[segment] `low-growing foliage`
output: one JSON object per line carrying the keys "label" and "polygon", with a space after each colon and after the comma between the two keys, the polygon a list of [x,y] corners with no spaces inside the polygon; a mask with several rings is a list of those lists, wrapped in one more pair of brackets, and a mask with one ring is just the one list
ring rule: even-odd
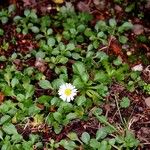
{"label": "low-growing foliage", "polygon": [[[38,16],[34,10],[25,9],[22,16],[15,15],[13,19],[13,24],[16,28],[16,33],[25,36],[29,34],[33,35],[33,40],[38,43],[38,48],[32,48],[25,54],[14,50],[11,56],[7,57],[3,56],[0,57],[0,62],[5,62],[5,67],[0,70],[0,92],[4,95],[4,99],[0,100],[0,146],[2,150],[21,150],[43,149],[56,149],[63,146],[66,150],[81,149],[93,150],[130,149],[134,149],[140,144],[131,131],[126,129],[122,123],[123,132],[115,124],[111,124],[109,120],[101,108],[109,94],[109,90],[111,85],[116,82],[123,85],[126,89],[132,92],[138,88],[149,94],[150,94],[149,84],[146,84],[141,78],[139,72],[131,71],[128,65],[122,60],[120,56],[116,57],[110,56],[104,51],[100,50],[100,45],[108,46],[109,38],[112,36],[118,39],[121,45],[127,43],[128,39],[125,32],[130,32],[133,26],[130,22],[126,21],[119,23],[113,18],[105,21],[100,20],[92,27],[90,23],[92,17],[90,14],[81,12],[76,13],[71,3],[66,3],[66,6],[61,7],[59,12],[55,15]],[[40,131],[34,133],[33,128],[39,128],[42,124],[47,127],[43,134],[52,130],[54,134],[59,134],[63,131],[64,127],[68,125],[75,120],[88,121],[89,118],[93,118],[99,121],[99,127],[94,135],[85,130],[80,134],[73,131],[65,134],[65,138],[59,141],[49,135],[48,141],[45,142],[42,134],[38,134]],[[58,93],[60,86],[66,83],[71,83],[77,90],[70,103],[62,100]],[[11,6],[7,9],[0,10],[0,19],[2,24],[6,24],[14,10],[14,6]],[[125,109],[129,107],[131,103],[129,97],[123,97],[118,103],[119,109]],[[0,48],[2,51],[9,51],[9,42],[4,40]],[[0,30],[0,37],[6,33],[2,27]],[[10,41],[15,45],[17,41],[15,37]],[[30,65],[27,61],[34,59],[34,64]],[[25,135],[24,134],[29,127],[31,131]],[[22,66],[20,70],[16,67],[21,63]],[[46,69],[50,72],[47,76]]]}

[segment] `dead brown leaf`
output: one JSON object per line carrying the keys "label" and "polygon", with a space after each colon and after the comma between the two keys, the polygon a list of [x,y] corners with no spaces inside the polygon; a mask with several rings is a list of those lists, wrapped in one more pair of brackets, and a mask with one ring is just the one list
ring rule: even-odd
{"label": "dead brown leaf", "polygon": [[56,110],[55,106],[51,105],[53,106],[50,106],[49,111],[51,112],[55,112]]}
{"label": "dead brown leaf", "polygon": [[1,105],[4,100],[5,96],[1,91],[0,94],[0,103]]}
{"label": "dead brown leaf", "polygon": [[61,4],[65,1],[63,0],[53,0],[54,3],[59,4]]}
{"label": "dead brown leaf", "polygon": [[44,72],[47,68],[45,63],[43,59],[39,58],[37,58],[35,62],[35,66],[40,72]]}
{"label": "dead brown leaf", "polygon": [[150,107],[150,97],[149,97],[145,99],[145,102],[148,107]]}
{"label": "dead brown leaf", "polygon": [[118,42],[117,40],[113,39],[112,39],[110,44],[110,48],[115,55],[120,56],[118,55],[122,56],[121,46]]}
{"label": "dead brown leaf", "polygon": [[90,7],[88,3],[87,5],[85,1],[81,2],[83,1],[79,1],[77,4],[77,8],[79,11],[86,12],[90,13]]}
{"label": "dead brown leaf", "polygon": [[37,103],[36,106],[42,110],[44,110],[44,105],[42,104]]}
{"label": "dead brown leaf", "polygon": [[9,4],[16,4],[16,0],[9,0]]}
{"label": "dead brown leaf", "polygon": [[34,0],[23,0],[24,4],[24,7],[29,6],[30,6],[36,3],[36,1]]}

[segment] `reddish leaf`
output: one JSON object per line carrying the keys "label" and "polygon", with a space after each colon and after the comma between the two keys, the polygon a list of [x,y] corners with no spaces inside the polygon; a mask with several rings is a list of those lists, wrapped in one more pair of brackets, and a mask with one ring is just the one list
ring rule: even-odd
{"label": "reddish leaf", "polygon": [[42,104],[37,103],[36,106],[42,110],[44,110],[44,105]]}
{"label": "reddish leaf", "polygon": [[5,96],[1,91],[0,94],[0,105],[4,100]]}
{"label": "reddish leaf", "polygon": [[121,47],[117,41],[116,40],[112,40],[110,44],[110,48],[113,52],[114,53],[117,55],[118,55],[122,54]]}
{"label": "reddish leaf", "polygon": [[16,4],[16,0],[9,0],[9,4]]}
{"label": "reddish leaf", "polygon": [[24,8],[26,6],[30,6],[36,3],[36,1],[34,0],[23,0],[24,4]]}

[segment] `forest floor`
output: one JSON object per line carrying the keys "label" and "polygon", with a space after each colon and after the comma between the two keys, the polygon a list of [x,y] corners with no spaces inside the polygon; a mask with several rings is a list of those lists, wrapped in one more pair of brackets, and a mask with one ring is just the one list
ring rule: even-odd
{"label": "forest floor", "polygon": [[[81,149],[97,149],[92,142],[95,140],[100,143],[102,148],[102,141],[108,141],[108,149],[127,149],[150,150],[150,20],[150,2],[141,1],[103,0],[89,0],[82,1],[74,0],[64,2],[60,0],[43,0],[39,1],[33,0],[19,0],[12,2],[16,4],[16,9],[11,8],[5,9],[3,4],[1,4],[0,19],[1,23],[0,28],[0,116],[0,136],[1,140],[0,145],[3,149],[9,149],[13,145],[12,149],[17,150],[17,143],[19,148],[26,142],[32,141],[25,144],[37,149]],[[77,88],[78,94],[74,101],[68,103],[61,100],[57,93],[60,85],[66,82],[70,82]],[[99,130],[103,127],[109,127],[115,130],[107,131]],[[116,142],[109,144],[108,139],[115,139]],[[65,12],[75,10],[72,16]],[[136,137],[128,136],[128,131],[133,133]],[[64,140],[69,140],[74,142],[65,144]],[[85,141],[91,136],[90,144]],[[67,14],[67,17],[62,15],[61,11]],[[77,137],[72,137],[71,133],[75,133]],[[13,135],[18,135],[15,142]],[[61,9],[64,5],[66,10]],[[51,16],[47,18],[42,16]],[[86,132],[89,136],[85,136]]]}

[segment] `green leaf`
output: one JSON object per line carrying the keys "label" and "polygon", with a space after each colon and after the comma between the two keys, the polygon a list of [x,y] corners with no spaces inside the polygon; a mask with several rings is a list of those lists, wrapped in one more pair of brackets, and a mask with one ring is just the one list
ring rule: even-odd
{"label": "green leaf", "polygon": [[74,113],[70,113],[66,115],[66,119],[68,120],[72,120],[77,118],[77,115]]}
{"label": "green leaf", "polygon": [[100,145],[100,146],[99,150],[107,150],[108,148],[108,144],[106,140],[103,140]]}
{"label": "green leaf", "polygon": [[38,59],[39,58],[43,59],[45,56],[45,52],[41,51],[38,51],[36,54],[36,58]]}
{"label": "green leaf", "polygon": [[114,65],[118,66],[122,64],[122,60],[119,56],[117,59],[113,61]]}
{"label": "green leaf", "polygon": [[8,22],[8,18],[3,16],[2,18],[1,16],[1,20],[2,24],[6,24]]}
{"label": "green leaf", "polygon": [[128,97],[123,97],[120,103],[121,108],[126,108],[130,106],[130,101]]}
{"label": "green leaf", "polygon": [[32,142],[33,143],[37,142],[39,140],[39,136],[35,134],[30,134],[29,137]]}
{"label": "green leaf", "polygon": [[70,132],[67,136],[70,140],[74,141],[78,141],[79,140],[77,134],[73,132],[71,134]]}
{"label": "green leaf", "polygon": [[133,27],[132,23],[128,22],[123,23],[118,29],[118,32],[123,33],[125,31],[132,29]]}
{"label": "green leaf", "polygon": [[40,96],[37,100],[38,102],[44,104],[48,104],[49,100],[50,102],[51,97],[47,95],[44,95]]}
{"label": "green leaf", "polygon": [[96,139],[91,139],[90,141],[90,145],[93,149],[94,147],[94,150],[99,149],[100,145],[100,141],[99,143]]}
{"label": "green leaf", "polygon": [[18,134],[16,129],[14,125],[10,123],[6,123],[8,124],[4,124],[2,128],[3,129],[5,133],[10,134],[8,135]]}
{"label": "green leaf", "polygon": [[85,25],[81,24],[77,27],[77,31],[80,32],[84,32],[85,28]]}
{"label": "green leaf", "polygon": [[77,147],[74,141],[61,140],[59,143],[61,145],[67,150],[75,150]]}
{"label": "green leaf", "polygon": [[53,115],[54,119],[60,123],[61,123],[62,119],[62,114],[58,112],[54,112]]}
{"label": "green leaf", "polygon": [[111,27],[115,27],[117,24],[115,19],[111,19],[109,20],[109,24]]}
{"label": "green leaf", "polygon": [[85,36],[89,37],[93,35],[93,33],[91,29],[92,28],[86,28],[86,30],[84,32]]}
{"label": "green leaf", "polygon": [[99,33],[98,31],[97,37],[102,38],[106,37],[105,36],[105,33],[100,31]]}
{"label": "green leaf", "polygon": [[38,107],[34,104],[32,106],[31,104],[29,108],[28,109],[28,114],[33,116],[34,115],[39,113],[40,112],[40,108]]}
{"label": "green leaf", "polygon": [[96,116],[98,116],[102,114],[103,110],[101,108],[97,108],[97,107],[93,109],[93,114]]}
{"label": "green leaf", "polygon": [[97,91],[93,90],[88,90],[87,89],[86,94],[95,101],[96,100],[101,99],[101,97]]}
{"label": "green leaf", "polygon": [[16,29],[17,33],[21,33],[21,28],[17,27]]}
{"label": "green leaf", "polygon": [[106,116],[101,115],[100,117],[96,112],[95,114],[94,114],[99,121],[104,124],[110,127],[112,130],[117,131],[117,129],[112,125],[108,122]]}
{"label": "green leaf", "polygon": [[86,100],[86,97],[83,95],[82,95],[78,97],[76,101],[78,106],[79,106],[83,105]]}
{"label": "green leaf", "polygon": [[58,58],[60,59],[59,60],[58,63],[65,64],[67,63],[68,59],[67,57],[62,56]]}
{"label": "green leaf", "polygon": [[30,12],[29,8],[28,10],[27,8],[24,12],[24,14],[26,17],[29,16]]}
{"label": "green leaf", "polygon": [[73,85],[78,89],[80,89],[84,88],[84,84],[80,77],[76,77],[73,81]]}
{"label": "green leaf", "polygon": [[17,94],[16,98],[20,103],[22,100],[22,103],[25,99],[25,95],[21,94]]}
{"label": "green leaf", "polygon": [[101,71],[97,71],[99,72],[96,72],[94,77],[94,81],[96,81],[100,83],[104,83],[107,82],[107,84],[109,80],[110,81],[108,76],[105,72]]}
{"label": "green leaf", "polygon": [[11,139],[14,143],[18,143],[22,141],[23,139],[22,135],[18,134],[13,134],[15,135],[12,135]]}
{"label": "green leaf", "polygon": [[59,78],[61,79],[57,79],[53,80],[52,85],[52,86],[54,89],[58,89],[61,85],[65,83],[63,79]]}
{"label": "green leaf", "polygon": [[1,117],[0,121],[0,125],[1,125],[10,120],[11,117],[9,115],[5,115]]}
{"label": "green leaf", "polygon": [[33,33],[39,33],[39,31],[40,31],[38,27],[34,26],[30,27],[30,28]]}
{"label": "green leaf", "polygon": [[129,39],[125,36],[119,36],[119,42],[123,44],[126,44],[128,40]]}
{"label": "green leaf", "polygon": [[97,40],[96,39],[93,43],[94,48],[96,49],[100,46],[100,42]]}
{"label": "green leaf", "polygon": [[72,53],[72,58],[76,60],[80,59],[81,58],[82,58],[79,53]]}
{"label": "green leaf", "polygon": [[108,55],[104,52],[103,51],[99,51],[95,54],[97,55],[93,58],[98,58],[102,61],[107,60],[108,59]]}
{"label": "green leaf", "polygon": [[57,97],[53,97],[51,100],[51,105],[59,105],[60,103],[60,99]]}
{"label": "green leaf", "polygon": [[105,21],[100,20],[100,21],[97,22],[95,26],[96,31],[98,32],[99,30],[102,31],[106,31],[108,27],[109,26],[107,26]]}
{"label": "green leaf", "polygon": [[20,16],[15,16],[13,19],[14,22],[16,23],[20,22],[18,21],[21,20],[23,18]]}
{"label": "green leaf", "polygon": [[15,11],[16,7],[13,3],[12,5],[9,5],[8,9],[8,13],[11,13]]}
{"label": "green leaf", "polygon": [[0,129],[0,139],[3,140],[3,133]]}
{"label": "green leaf", "polygon": [[10,109],[14,108],[15,105],[12,101],[8,100],[6,101],[0,105],[0,112],[6,113],[7,114]]}
{"label": "green leaf", "polygon": [[38,40],[45,37],[43,36],[45,35],[39,34],[37,34],[35,37],[36,40]]}
{"label": "green leaf", "polygon": [[67,31],[63,31],[63,37],[67,40],[71,39],[70,38],[70,33]]}
{"label": "green leaf", "polygon": [[53,37],[49,37],[47,41],[47,44],[52,47],[55,45],[56,41]]}
{"label": "green leaf", "polygon": [[90,136],[89,133],[85,132],[83,132],[81,136],[81,140],[86,144],[88,144],[90,140]]}
{"label": "green leaf", "polygon": [[130,22],[126,22],[122,24],[122,27],[126,30],[132,29],[133,27],[132,23]]}
{"label": "green leaf", "polygon": [[3,36],[4,34],[4,30],[0,28],[0,36]]}
{"label": "green leaf", "polygon": [[11,85],[13,89],[19,82],[19,80],[15,77],[11,80]]}
{"label": "green leaf", "polygon": [[22,31],[22,32],[25,36],[28,32],[28,28],[24,28]]}
{"label": "green leaf", "polygon": [[89,51],[93,50],[94,46],[93,48],[93,44],[89,44],[87,48],[88,52]]}
{"label": "green leaf", "polygon": [[126,133],[125,142],[126,146],[130,148],[135,147],[137,147],[139,145],[139,141],[137,140],[132,132],[127,130]]}
{"label": "green leaf", "polygon": [[53,31],[50,27],[47,31],[47,35],[51,35],[53,32]]}
{"label": "green leaf", "polygon": [[44,15],[46,16],[42,16],[40,19],[40,23],[42,28],[49,27],[51,22],[50,17],[49,15]]}
{"label": "green leaf", "polygon": [[80,35],[76,37],[76,41],[80,43],[83,43],[84,42],[84,38],[83,35]]}
{"label": "green leaf", "polygon": [[68,45],[67,43],[66,49],[71,51],[75,49],[75,45],[73,43],[69,43]]}
{"label": "green leaf", "polygon": [[28,88],[25,89],[26,92],[25,97],[27,99],[30,97],[32,97],[34,93],[35,89],[36,88],[32,85],[28,85]]}
{"label": "green leaf", "polygon": [[40,80],[39,83],[38,83],[41,88],[46,89],[52,89],[51,83],[47,80]]}
{"label": "green leaf", "polygon": [[74,73],[82,76],[82,74],[86,72],[85,65],[81,62],[77,61],[79,62],[74,63],[73,66],[73,71]]}
{"label": "green leaf", "polygon": [[3,89],[4,94],[7,96],[15,96],[14,93],[13,89],[7,85],[5,85],[5,87]]}
{"label": "green leaf", "polygon": [[131,12],[135,7],[135,3],[131,3],[133,4],[128,5],[125,10],[125,12]]}
{"label": "green leaf", "polygon": [[7,141],[6,143],[2,145],[1,150],[8,150],[12,149],[12,147],[10,141]]}
{"label": "green leaf", "polygon": [[110,145],[115,145],[116,140],[113,138],[114,139],[109,139],[109,141],[108,141]]}
{"label": "green leaf", "polygon": [[85,84],[86,83],[87,83],[89,79],[89,77],[88,73],[84,72],[81,77],[81,78]]}
{"label": "green leaf", "polygon": [[103,139],[107,136],[106,128],[104,127],[102,127],[99,129],[98,130],[96,133],[96,140]]}

